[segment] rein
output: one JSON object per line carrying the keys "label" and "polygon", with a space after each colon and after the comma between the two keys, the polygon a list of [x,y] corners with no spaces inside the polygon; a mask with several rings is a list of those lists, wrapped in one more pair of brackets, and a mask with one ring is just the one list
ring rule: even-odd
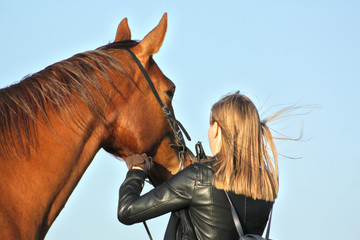
{"label": "rein", "polygon": [[191,141],[191,139],[189,135],[183,126],[175,117],[172,113],[163,103],[151,79],[141,63],[135,54],[131,50],[126,48],[125,50],[130,54],[136,63],[143,74],[148,84],[159,104],[163,111],[165,117],[168,121],[174,133],[176,140],[177,144],[171,144],[170,146],[178,151],[179,166],[179,170],[182,170],[185,166],[186,156],[185,158],[187,152],[192,160],[194,155],[191,150],[187,148],[185,142],[182,132],[183,132],[188,140]]}

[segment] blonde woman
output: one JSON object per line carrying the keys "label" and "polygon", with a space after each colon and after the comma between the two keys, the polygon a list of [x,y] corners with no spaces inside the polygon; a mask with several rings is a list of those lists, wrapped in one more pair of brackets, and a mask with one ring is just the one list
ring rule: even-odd
{"label": "blonde woman", "polygon": [[278,192],[278,173],[277,154],[271,133],[265,122],[261,121],[255,105],[245,96],[238,92],[224,97],[213,105],[210,116],[210,125],[208,133],[209,143],[213,158],[199,163],[193,164],[181,171],[168,181],[142,196],[140,194],[147,173],[151,167],[151,163],[145,155],[135,155],[125,159],[129,168],[126,178],[120,189],[118,213],[119,221],[125,224],[132,224],[172,212],[164,239],[219,239],[226,240],[239,238],[232,216],[229,202],[224,191],[228,191],[233,204],[240,219],[244,234],[262,234],[266,226],[271,209]]}

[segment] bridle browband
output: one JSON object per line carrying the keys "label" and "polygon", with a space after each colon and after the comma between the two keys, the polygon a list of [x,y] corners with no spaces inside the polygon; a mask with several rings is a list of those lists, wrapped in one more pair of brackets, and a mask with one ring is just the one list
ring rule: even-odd
{"label": "bridle browband", "polygon": [[171,144],[170,146],[178,151],[179,166],[179,170],[181,170],[185,167],[186,157],[187,152],[192,159],[195,155],[187,148],[185,142],[182,132],[183,132],[188,140],[191,141],[191,139],[189,135],[183,126],[175,117],[172,113],[163,103],[151,79],[141,63],[135,54],[129,49],[125,47],[125,49],[132,57],[138,66],[145,78],[148,84],[159,104],[163,111],[165,117],[168,121],[174,133],[176,140],[177,144]]}

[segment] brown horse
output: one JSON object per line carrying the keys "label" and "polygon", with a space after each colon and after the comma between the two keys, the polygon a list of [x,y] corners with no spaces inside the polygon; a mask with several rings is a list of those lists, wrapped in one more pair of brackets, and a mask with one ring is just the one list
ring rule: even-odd
{"label": "brown horse", "polygon": [[142,73],[126,49],[130,49],[138,58],[152,80],[164,105],[173,112],[171,102],[176,87],[161,71],[151,56],[160,49],[165,36],[167,25],[167,17],[165,13],[158,25],[140,42],[130,40],[131,34],[126,18],[120,23],[116,35],[115,42],[94,50],[76,55],[66,60],[54,64],[14,85],[0,90],[0,239],[43,239],[85,171],[98,151],[102,148],[118,157],[125,157],[132,154],[144,152],[153,157],[156,163],[152,175],[152,181],[159,183],[167,179],[178,170],[179,163],[176,151],[168,146],[176,141],[171,128]]}

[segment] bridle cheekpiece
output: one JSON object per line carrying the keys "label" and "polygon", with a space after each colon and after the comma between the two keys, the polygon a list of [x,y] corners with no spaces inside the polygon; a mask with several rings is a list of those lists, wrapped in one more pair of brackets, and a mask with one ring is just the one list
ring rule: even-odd
{"label": "bridle cheekpiece", "polygon": [[158,102],[162,109],[165,117],[168,121],[174,133],[176,140],[177,144],[171,144],[170,146],[178,151],[179,166],[179,170],[181,170],[185,167],[186,157],[187,152],[192,159],[195,155],[187,148],[185,142],[182,132],[183,132],[188,140],[191,141],[191,139],[189,135],[183,126],[175,117],[172,113],[163,103],[151,79],[138,58],[130,49],[126,48],[125,49],[132,57],[138,66],[145,78],[149,86]]}

